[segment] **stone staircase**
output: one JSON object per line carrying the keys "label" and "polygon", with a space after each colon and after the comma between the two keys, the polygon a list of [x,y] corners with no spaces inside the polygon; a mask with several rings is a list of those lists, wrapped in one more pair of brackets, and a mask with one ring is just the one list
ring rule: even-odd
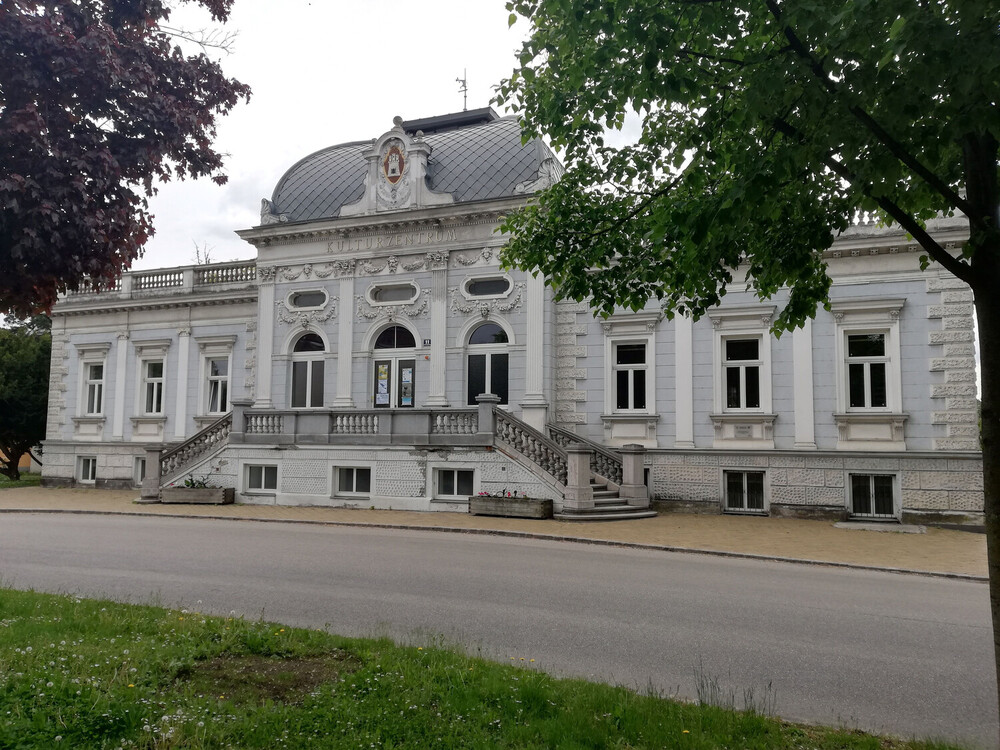
{"label": "stone staircase", "polygon": [[626,520],[655,517],[657,514],[655,510],[630,505],[622,500],[617,489],[612,489],[607,482],[601,481],[600,477],[592,475],[590,487],[593,494],[594,507],[583,512],[563,511],[554,515],[555,519],[570,521],[603,521]]}

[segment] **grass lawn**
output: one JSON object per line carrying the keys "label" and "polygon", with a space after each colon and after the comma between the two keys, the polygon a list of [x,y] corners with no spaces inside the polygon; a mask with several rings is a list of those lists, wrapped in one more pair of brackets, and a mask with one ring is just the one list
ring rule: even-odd
{"label": "grass lawn", "polygon": [[553,678],[533,668],[531,657],[515,657],[513,665],[497,664],[434,647],[399,647],[386,640],[345,639],[322,632],[172,610],[0,589],[0,748],[382,748],[700,748],[828,750],[949,747],[941,744],[900,742],[857,733],[794,725],[749,712],[675,702],[603,685]]}
{"label": "grass lawn", "polygon": [[41,478],[41,474],[37,474],[21,472],[19,481],[13,481],[4,475],[0,475],[0,490],[18,487],[25,487],[40,486]]}

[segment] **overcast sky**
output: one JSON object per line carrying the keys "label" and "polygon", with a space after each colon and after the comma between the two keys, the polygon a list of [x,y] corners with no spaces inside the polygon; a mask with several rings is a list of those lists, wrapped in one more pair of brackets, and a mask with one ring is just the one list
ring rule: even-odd
{"label": "overcast sky", "polygon": [[[216,147],[227,156],[228,183],[220,187],[208,180],[173,182],[163,186],[151,202],[156,233],[133,268],[145,269],[194,263],[194,245],[210,247],[212,261],[255,257],[254,248],[236,237],[234,231],[259,224],[260,198],[270,198],[277,181],[294,162],[315,151],[340,142],[375,138],[391,128],[395,114],[409,120],[462,110],[463,102],[457,80],[467,68],[469,110],[489,105],[493,86],[512,72],[516,52],[529,27],[523,19],[509,29],[504,0],[427,0],[421,3],[380,0],[345,2],[325,0],[288,0],[278,3],[255,0],[236,0],[227,29],[238,32],[231,54],[220,57],[225,73],[253,87],[252,98],[219,121]],[[171,17],[171,26],[202,27],[205,17],[183,7]]]}

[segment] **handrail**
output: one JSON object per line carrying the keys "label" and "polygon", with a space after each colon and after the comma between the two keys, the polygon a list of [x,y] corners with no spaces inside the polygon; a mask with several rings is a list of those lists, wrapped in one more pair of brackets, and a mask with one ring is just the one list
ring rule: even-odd
{"label": "handrail", "polygon": [[496,439],[536,465],[564,486],[567,482],[568,464],[568,454],[561,446],[510,413],[494,406],[495,434]]}
{"label": "handrail", "polygon": [[558,444],[564,447],[573,443],[582,443],[595,452],[591,460],[591,471],[616,484],[621,485],[623,481],[623,467],[621,454],[602,445],[570,431],[552,424],[546,424],[547,430],[551,439]]}
{"label": "handrail", "polygon": [[211,450],[222,445],[227,441],[232,428],[232,412],[230,411],[179,445],[163,453],[160,459],[160,476],[161,482],[166,478],[177,473],[196,459],[204,455]]}

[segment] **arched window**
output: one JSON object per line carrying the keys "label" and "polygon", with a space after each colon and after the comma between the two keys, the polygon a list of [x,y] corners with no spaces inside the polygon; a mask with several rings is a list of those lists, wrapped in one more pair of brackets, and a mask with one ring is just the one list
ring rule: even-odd
{"label": "arched window", "polygon": [[373,348],[378,354],[374,361],[373,404],[376,408],[412,408],[415,404],[415,370],[416,360],[411,351],[396,353],[396,350],[412,350],[417,346],[413,335],[406,327],[396,325],[388,327],[379,334],[374,343]]}
{"label": "arched window", "polygon": [[507,348],[508,338],[505,330],[495,323],[486,322],[480,325],[472,331],[469,337],[467,363],[468,405],[476,405],[476,397],[484,393],[493,393],[500,397],[500,404],[508,404],[508,357]]}
{"label": "arched window", "polygon": [[323,340],[315,333],[306,333],[297,339],[293,347],[291,380],[292,384],[291,395],[291,406],[295,408],[318,407],[323,406],[324,390],[324,362],[325,346]]}

